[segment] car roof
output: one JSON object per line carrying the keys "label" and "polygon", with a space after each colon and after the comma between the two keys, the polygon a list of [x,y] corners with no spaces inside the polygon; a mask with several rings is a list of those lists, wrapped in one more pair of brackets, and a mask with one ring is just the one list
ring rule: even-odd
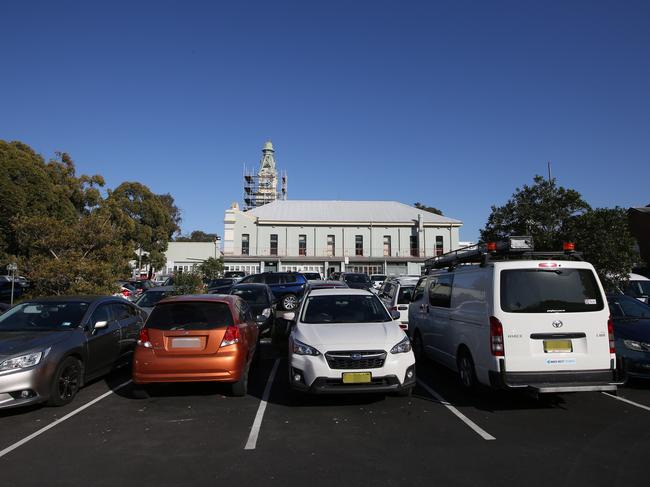
{"label": "car roof", "polygon": [[642,275],[633,273],[630,273],[629,278],[629,280],[640,281],[649,281],[650,279]]}
{"label": "car roof", "polygon": [[176,288],[175,287],[174,285],[170,285],[166,286],[156,286],[148,289],[144,292],[157,292],[172,291]]}
{"label": "car roof", "polygon": [[362,289],[346,288],[330,288],[326,289],[315,289],[308,295],[313,296],[338,295],[374,295],[373,293],[367,290]]}
{"label": "car roof", "polygon": [[162,299],[158,304],[162,304],[184,302],[220,302],[229,304],[233,304],[240,298],[234,295],[220,294],[196,294],[194,295],[186,295],[170,296]]}
{"label": "car roof", "polygon": [[27,300],[29,302],[59,302],[63,301],[76,302],[82,302],[91,303],[102,300],[107,299],[113,299],[127,302],[122,297],[118,298],[111,296],[83,295],[75,295],[73,296],[53,296],[41,297],[33,299]]}
{"label": "car roof", "polygon": [[251,288],[268,288],[268,285],[263,283],[238,283],[233,285],[232,289]]}

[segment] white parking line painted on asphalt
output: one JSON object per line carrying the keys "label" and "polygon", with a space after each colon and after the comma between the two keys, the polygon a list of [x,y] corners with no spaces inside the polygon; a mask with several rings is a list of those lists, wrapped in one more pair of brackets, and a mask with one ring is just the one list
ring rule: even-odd
{"label": "white parking line painted on asphalt", "polygon": [[614,395],[611,394],[606,392],[601,392],[605,395],[612,398],[626,403],[645,410],[650,411],[650,407],[630,400],[620,396]]}
{"label": "white parking line painted on asphalt", "polygon": [[475,432],[485,440],[496,440],[496,438],[488,433],[471,420],[464,415],[455,407],[434,390],[418,378],[417,383],[439,402],[452,412],[455,415]]}
{"label": "white parking line painted on asphalt", "polygon": [[246,444],[244,450],[255,450],[263,418],[274,379],[279,365],[280,359],[276,359],[270,374],[267,380],[266,386],[259,406]]}
{"label": "white parking line painted on asphalt", "polygon": [[0,458],[1,458],[23,445],[54,427],[79,413],[131,383],[133,381],[129,380],[103,394],[82,406],[46,426],[6,448],[0,451]]}

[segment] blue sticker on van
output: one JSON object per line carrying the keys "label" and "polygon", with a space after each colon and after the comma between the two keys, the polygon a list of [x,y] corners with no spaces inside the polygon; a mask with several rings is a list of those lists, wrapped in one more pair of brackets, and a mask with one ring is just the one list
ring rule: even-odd
{"label": "blue sticker on van", "polygon": [[577,361],[576,359],[572,358],[563,359],[547,358],[545,361],[547,366],[548,365],[576,365]]}

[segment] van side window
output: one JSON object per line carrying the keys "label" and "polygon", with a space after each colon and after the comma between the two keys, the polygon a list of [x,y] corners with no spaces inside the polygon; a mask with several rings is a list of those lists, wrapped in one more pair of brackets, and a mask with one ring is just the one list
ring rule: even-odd
{"label": "van side window", "polygon": [[451,294],[453,279],[452,273],[447,275],[443,275],[437,276],[437,278],[431,281],[429,288],[429,304],[432,306],[448,308],[450,307],[451,299]]}
{"label": "van side window", "polygon": [[422,278],[418,283],[415,289],[412,299],[413,302],[418,301],[424,296],[424,294],[426,286],[427,279],[426,278]]}

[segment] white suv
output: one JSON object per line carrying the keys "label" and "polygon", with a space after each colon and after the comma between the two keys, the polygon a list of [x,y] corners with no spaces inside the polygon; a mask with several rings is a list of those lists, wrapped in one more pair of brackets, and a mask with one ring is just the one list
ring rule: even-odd
{"label": "white suv", "polygon": [[415,358],[408,338],[395,319],[397,314],[390,315],[377,296],[367,290],[349,289],[321,289],[312,291],[302,302],[289,338],[289,382],[294,390],[316,393],[379,392],[396,392],[402,395],[409,395],[415,384]]}
{"label": "white suv", "polygon": [[399,318],[401,329],[408,330],[408,320],[409,306],[415,287],[419,280],[420,276],[394,276],[387,279],[382,285],[378,293],[378,295],[389,311],[397,311],[401,314]]}

